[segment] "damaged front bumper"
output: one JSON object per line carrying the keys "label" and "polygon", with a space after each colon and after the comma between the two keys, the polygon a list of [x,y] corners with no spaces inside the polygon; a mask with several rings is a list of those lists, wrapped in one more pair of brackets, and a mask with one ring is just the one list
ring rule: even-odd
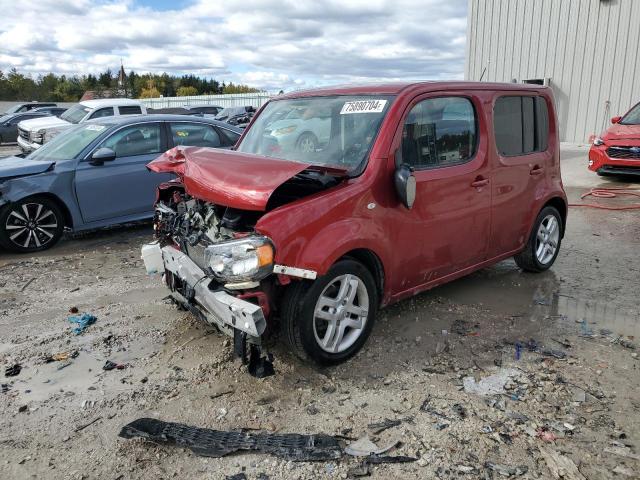
{"label": "damaged front bumper", "polygon": [[[162,257],[166,282],[171,292],[172,298],[178,303],[192,311],[231,336],[235,336],[236,330],[244,333],[255,343],[259,343],[259,339],[266,329],[266,319],[261,306],[235,297],[222,290],[212,290],[209,285],[213,282],[199,266],[184,253],[171,246],[160,247],[158,244]],[[145,263],[148,271],[152,268],[146,265],[148,261],[145,257]]]}

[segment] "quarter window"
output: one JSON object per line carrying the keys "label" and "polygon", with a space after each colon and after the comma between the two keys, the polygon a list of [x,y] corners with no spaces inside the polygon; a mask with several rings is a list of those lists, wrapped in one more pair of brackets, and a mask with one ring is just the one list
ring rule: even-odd
{"label": "quarter window", "polygon": [[104,108],[97,110],[92,114],[90,118],[93,119],[111,116],[115,115],[114,114],[114,112],[113,107],[107,107],[109,108]]}
{"label": "quarter window", "polygon": [[170,127],[174,145],[209,147],[215,148],[221,146],[221,140],[216,130],[212,125],[204,124],[180,122],[170,123]]}
{"label": "quarter window", "polygon": [[131,126],[121,129],[105,140],[98,148],[106,147],[111,149],[116,153],[116,157],[125,157],[158,153],[161,151],[160,123],[150,123]]}
{"label": "quarter window", "polygon": [[140,106],[120,106],[118,107],[119,111],[119,115],[129,115],[140,114],[142,113],[141,108]]}
{"label": "quarter window", "polygon": [[438,97],[424,100],[414,106],[405,120],[402,137],[402,154],[403,162],[420,169],[444,167],[464,163],[471,159],[475,153],[477,132],[475,111],[470,100],[462,97]]}
{"label": "quarter window", "polygon": [[496,146],[500,154],[506,156],[524,155],[536,152],[545,151],[548,145],[548,138],[549,122],[546,102],[542,97],[522,96],[505,96],[497,99],[494,109],[494,125]]}

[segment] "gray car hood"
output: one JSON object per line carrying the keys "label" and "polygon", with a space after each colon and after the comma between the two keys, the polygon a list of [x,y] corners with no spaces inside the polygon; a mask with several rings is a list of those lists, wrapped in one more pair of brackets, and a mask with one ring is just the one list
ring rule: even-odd
{"label": "gray car hood", "polygon": [[31,160],[14,156],[0,159],[0,179],[32,175],[44,172],[51,168],[56,163],[52,161],[45,161]]}

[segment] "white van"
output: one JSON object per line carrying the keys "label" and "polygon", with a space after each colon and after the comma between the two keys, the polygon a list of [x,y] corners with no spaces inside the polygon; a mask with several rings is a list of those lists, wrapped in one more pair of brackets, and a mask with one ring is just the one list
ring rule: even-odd
{"label": "white van", "polygon": [[73,125],[93,119],[111,116],[142,114],[147,114],[146,107],[138,100],[118,98],[90,100],[83,101],[69,108],[59,118],[52,116],[22,121],[18,125],[18,145],[25,154],[35,150],[59,133]]}

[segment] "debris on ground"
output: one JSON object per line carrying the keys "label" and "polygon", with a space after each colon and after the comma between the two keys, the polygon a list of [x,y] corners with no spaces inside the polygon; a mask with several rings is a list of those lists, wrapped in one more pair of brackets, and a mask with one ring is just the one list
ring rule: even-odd
{"label": "debris on ground", "polygon": [[293,461],[321,461],[341,458],[342,450],[337,440],[329,435],[319,434],[314,435],[257,433],[232,431],[222,431],[195,427],[148,418],[141,418],[130,423],[122,428],[119,436],[128,439],[139,437],[161,444],[173,444],[190,449],[196,455],[212,457],[221,457],[240,450],[268,453]]}
{"label": "debris on ground", "polygon": [[91,314],[87,313],[83,313],[80,315],[73,315],[68,317],[68,322],[74,323],[79,326],[72,329],[73,333],[77,335],[81,334],[87,327],[95,323],[97,319],[97,317]]}
{"label": "debris on ground", "polygon": [[45,358],[45,363],[50,363],[56,361],[63,361],[71,359],[78,357],[79,353],[77,349],[73,351],[68,351],[56,353],[49,356]]}
{"label": "debris on ground", "polygon": [[528,472],[528,466],[524,465],[512,466],[494,463],[487,460],[484,465],[486,469],[490,470],[504,477],[516,477],[524,475]]}
{"label": "debris on ground", "polygon": [[376,455],[387,452],[398,444],[398,441],[394,441],[385,447],[379,447],[370,440],[369,436],[365,436],[348,445],[345,449],[345,453],[352,456],[361,457]]}
{"label": "debris on ground", "polygon": [[103,370],[108,371],[115,369],[117,369],[121,370],[127,368],[128,364],[122,364],[114,362],[110,360],[107,360],[102,368]]}
{"label": "debris on ground", "polygon": [[509,380],[519,375],[521,371],[511,368],[502,368],[497,373],[483,378],[478,381],[472,376],[465,377],[463,380],[463,385],[465,392],[472,393],[485,396],[505,393],[505,386]]}
{"label": "debris on ground", "polygon": [[17,363],[5,369],[5,376],[7,377],[18,376],[22,369],[22,366],[19,364]]}
{"label": "debris on ground", "polygon": [[451,329],[451,331],[459,335],[464,336],[477,336],[481,333],[479,333],[480,324],[478,323],[472,324],[466,321],[458,319],[453,322]]}
{"label": "debris on ground", "polygon": [[371,430],[374,435],[377,435],[386,430],[399,425],[403,422],[401,420],[397,420],[385,419],[384,421],[375,423],[368,424],[368,429]]}
{"label": "debris on ground", "polygon": [[568,457],[548,448],[540,447],[539,450],[547,465],[554,479],[575,480],[585,480],[585,478],[580,472],[574,462]]}

